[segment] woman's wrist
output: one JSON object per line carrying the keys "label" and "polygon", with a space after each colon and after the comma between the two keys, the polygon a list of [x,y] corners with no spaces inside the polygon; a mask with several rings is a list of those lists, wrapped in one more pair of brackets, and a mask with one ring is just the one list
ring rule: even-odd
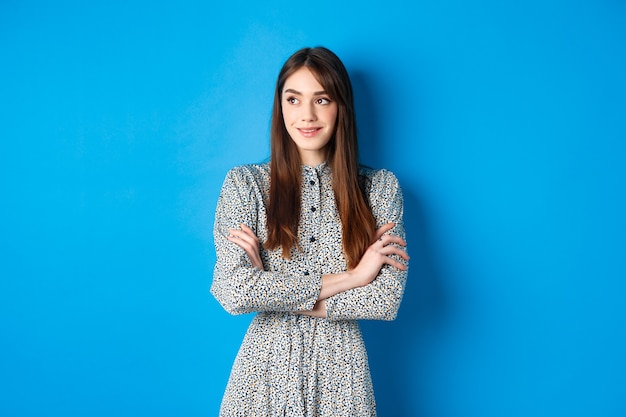
{"label": "woman's wrist", "polygon": [[327,314],[326,313],[326,307],[325,300],[320,300],[315,303],[315,304],[312,310],[308,311],[297,311],[296,314],[304,315],[314,317],[322,318],[326,318]]}
{"label": "woman's wrist", "polygon": [[357,287],[353,283],[353,279],[350,273],[347,271],[342,273],[330,274],[326,274],[322,275],[322,285],[319,297],[318,298],[319,300],[323,300],[337,294],[348,290]]}

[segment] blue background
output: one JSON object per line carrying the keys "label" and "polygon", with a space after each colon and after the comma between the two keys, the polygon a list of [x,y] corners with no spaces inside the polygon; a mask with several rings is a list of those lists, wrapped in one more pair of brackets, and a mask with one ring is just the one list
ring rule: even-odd
{"label": "blue background", "polygon": [[625,416],[626,405],[626,2],[617,0],[435,1],[200,2],[110,1],[100,4],[3,0],[0,11],[0,416],[214,416],[217,412],[229,370],[251,316],[229,317],[208,293],[214,260],[212,225],[216,199],[226,171],[234,165],[267,159],[269,120],[275,77],[285,58],[302,46],[324,45],[334,50],[349,68],[356,93],[363,162],[394,171],[404,187],[411,265],[408,287],[396,322],[364,324],[380,416],[486,417]]}

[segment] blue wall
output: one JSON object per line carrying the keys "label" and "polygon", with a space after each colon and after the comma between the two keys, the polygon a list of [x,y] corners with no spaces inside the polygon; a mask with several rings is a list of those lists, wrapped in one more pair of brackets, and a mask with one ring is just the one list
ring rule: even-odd
{"label": "blue wall", "polygon": [[569,0],[400,2],[229,2],[179,1],[170,3],[111,1],[98,5],[7,0],[0,9],[0,416],[215,416],[230,367],[250,317],[229,317],[208,293],[214,259],[211,230],[216,199],[226,170],[237,164],[265,160],[273,84],[281,63],[298,47],[323,44],[337,52],[351,72],[357,95],[363,162],[395,171],[404,187],[411,263],[408,287],[398,320],[391,323],[364,323],[380,416],[487,417],[626,416],[626,3],[618,0]]}

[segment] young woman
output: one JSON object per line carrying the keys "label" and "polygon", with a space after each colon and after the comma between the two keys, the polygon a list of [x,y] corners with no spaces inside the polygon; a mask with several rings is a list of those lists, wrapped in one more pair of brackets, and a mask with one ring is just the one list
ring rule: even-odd
{"label": "young woman", "polygon": [[346,69],[335,54],[323,47],[300,49],[287,60],[279,74],[276,86],[271,127],[271,154],[269,163],[236,167],[227,174],[218,202],[214,231],[217,258],[211,292],[226,310],[233,314],[256,312],[235,361],[222,403],[220,416],[289,417],[337,416],[366,417],[377,415],[365,348],[357,319],[394,320],[405,288],[408,260],[405,249],[402,192],[392,172],[359,167],[357,156],[357,140],[352,88]]}

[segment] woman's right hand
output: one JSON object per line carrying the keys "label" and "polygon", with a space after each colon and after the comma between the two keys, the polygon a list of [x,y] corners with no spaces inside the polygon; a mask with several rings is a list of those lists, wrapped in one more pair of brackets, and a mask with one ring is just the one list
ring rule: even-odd
{"label": "woman's right hand", "polygon": [[408,270],[407,266],[392,257],[392,255],[396,255],[407,261],[409,257],[405,250],[406,242],[398,236],[393,236],[385,233],[394,227],[396,223],[388,223],[378,228],[375,234],[375,240],[366,250],[359,263],[354,269],[347,271],[356,287],[361,287],[369,284],[375,279],[384,264],[390,265],[401,270]]}
{"label": "woman's right hand", "polygon": [[248,256],[253,267],[263,270],[264,269],[260,254],[260,245],[259,240],[252,229],[244,224],[240,224],[241,230],[235,229],[229,229],[229,234],[227,239],[242,248]]}

